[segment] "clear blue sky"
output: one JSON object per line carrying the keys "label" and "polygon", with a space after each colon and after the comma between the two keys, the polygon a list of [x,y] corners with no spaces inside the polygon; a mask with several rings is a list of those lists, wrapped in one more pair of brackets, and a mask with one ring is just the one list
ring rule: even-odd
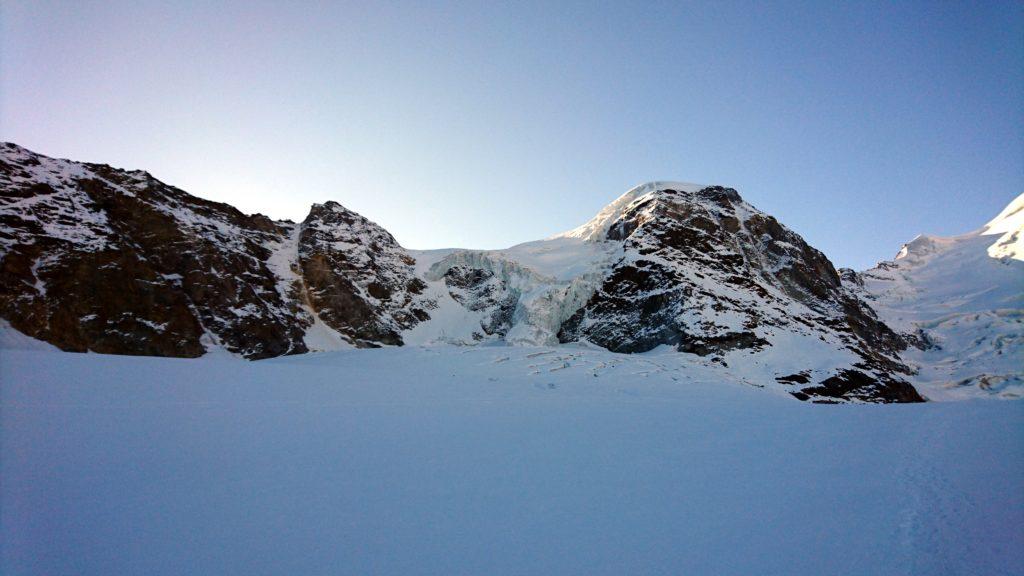
{"label": "clear blue sky", "polygon": [[752,204],[776,216],[841,265],[862,268],[891,255],[918,232],[953,234],[978,228],[1024,188],[1024,2],[978,2],[604,3],[457,3],[59,2],[5,0],[0,7],[0,138],[55,156],[141,168],[192,193],[281,218],[302,219],[311,203],[334,199],[382,224],[407,247],[503,247],[577,226],[635,183],[671,179],[734,186]]}

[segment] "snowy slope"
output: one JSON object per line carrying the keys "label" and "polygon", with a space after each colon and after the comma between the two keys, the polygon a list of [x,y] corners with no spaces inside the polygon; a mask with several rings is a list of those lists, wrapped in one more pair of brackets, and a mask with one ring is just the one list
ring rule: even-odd
{"label": "snowy slope", "polygon": [[1014,200],[979,232],[982,235],[988,236],[997,234],[1001,236],[988,248],[987,253],[994,258],[1007,258],[1024,261],[1024,193]]}
{"label": "snowy slope", "polygon": [[904,246],[893,261],[884,262],[860,275],[863,293],[886,322],[901,332],[919,334],[920,345],[905,352],[904,357],[920,371],[914,378],[915,386],[931,399],[953,399],[978,395],[1017,398],[1024,396],[1024,266],[1020,239],[1024,231],[1024,199],[1024,194],[1013,201],[999,216],[977,231],[955,237],[919,236]]}
{"label": "snowy slope", "polygon": [[0,350],[0,574],[222,574],[481,574],[933,575],[1024,574],[1024,455],[1020,439],[1024,403],[968,402],[883,406],[811,406],[679,366],[677,353],[630,355],[570,347],[404,347],[304,355],[252,362],[231,358],[172,359]]}

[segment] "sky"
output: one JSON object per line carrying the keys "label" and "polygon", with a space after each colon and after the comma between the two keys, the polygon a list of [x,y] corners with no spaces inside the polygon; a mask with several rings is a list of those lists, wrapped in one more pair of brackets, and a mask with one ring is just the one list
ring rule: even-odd
{"label": "sky", "polygon": [[862,269],[889,257],[917,233],[956,234],[979,228],[1024,189],[1024,2],[588,2],[294,2],[61,2],[5,0],[0,5],[0,138],[48,155],[142,170],[196,195],[230,203],[245,211],[301,221],[312,203],[335,200],[384,226],[407,248],[501,248],[575,228],[633,185],[657,179],[728,185],[825,252],[836,265]]}

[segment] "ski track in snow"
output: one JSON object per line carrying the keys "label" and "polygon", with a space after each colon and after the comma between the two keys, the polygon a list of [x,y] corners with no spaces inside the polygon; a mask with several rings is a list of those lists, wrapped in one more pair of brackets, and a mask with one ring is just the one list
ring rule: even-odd
{"label": "ski track in snow", "polygon": [[[911,575],[956,574],[1021,575],[1022,542],[1007,544],[986,522],[1006,514],[998,500],[972,489],[971,482],[984,486],[994,479],[971,467],[971,462],[949,462],[950,447],[962,443],[956,436],[962,432],[949,426],[941,419],[930,413],[914,415],[906,424],[907,441],[902,446],[899,479],[910,488],[909,496],[903,504],[898,534],[904,548],[904,573]],[[983,462],[997,455],[989,453],[980,445],[970,459]],[[1018,441],[1013,457],[1019,461],[1024,454]],[[1017,558],[1012,565],[999,560],[1003,558]],[[1023,477],[1014,478],[1019,489]]]}

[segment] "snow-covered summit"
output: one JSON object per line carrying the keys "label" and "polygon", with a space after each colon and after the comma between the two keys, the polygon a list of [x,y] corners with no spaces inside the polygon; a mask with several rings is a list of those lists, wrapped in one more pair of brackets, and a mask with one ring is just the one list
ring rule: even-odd
{"label": "snow-covered summit", "polygon": [[[980,238],[982,242],[989,242],[986,252],[991,258],[1024,260],[1024,193],[1013,200],[994,218],[977,230],[961,235],[949,237],[920,234],[901,248],[893,260],[907,264],[919,264],[927,260],[930,255],[947,250],[954,245]],[[999,236],[994,242],[989,238],[981,237]]]}
{"label": "snow-covered summit", "polygon": [[696,192],[704,188],[704,185],[690,183],[663,181],[652,181],[637,186],[631,189],[606,206],[593,218],[579,227],[557,235],[553,238],[567,237],[572,238],[578,238],[589,241],[596,241],[603,240],[611,226],[617,221],[634,205],[644,201],[651,195],[660,191],[671,190],[683,192]]}
{"label": "snow-covered summit", "polygon": [[905,264],[912,264],[922,262],[930,256],[955,240],[951,238],[947,238],[923,234],[919,234],[910,241],[903,245],[895,257],[893,261],[900,261]]}

